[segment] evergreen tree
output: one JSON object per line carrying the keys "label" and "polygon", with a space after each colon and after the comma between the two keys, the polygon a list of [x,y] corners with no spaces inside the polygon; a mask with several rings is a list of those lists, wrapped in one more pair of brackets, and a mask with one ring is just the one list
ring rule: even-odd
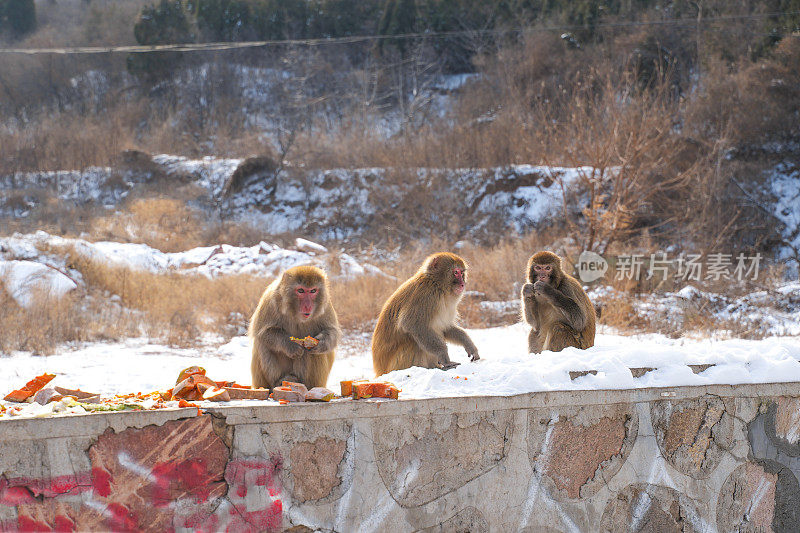
{"label": "evergreen tree", "polygon": [[0,0],[0,31],[10,33],[13,37],[18,38],[35,29],[36,25],[36,10],[34,0]]}
{"label": "evergreen tree", "polygon": [[[387,0],[382,17],[379,23],[378,34],[383,35],[398,35],[414,33],[416,25],[417,19],[416,13],[417,9],[415,0]],[[381,54],[387,45],[391,45],[398,49],[401,55],[405,55],[409,43],[407,39],[384,39],[379,42],[378,48]]]}
{"label": "evergreen tree", "polygon": [[[134,27],[134,35],[138,43],[142,45],[175,44],[195,42],[195,37],[186,8],[181,0],[161,0],[158,5],[153,5],[143,8]],[[185,54],[165,52],[134,53],[128,57],[127,65],[130,72],[152,80],[162,78],[179,65]]]}

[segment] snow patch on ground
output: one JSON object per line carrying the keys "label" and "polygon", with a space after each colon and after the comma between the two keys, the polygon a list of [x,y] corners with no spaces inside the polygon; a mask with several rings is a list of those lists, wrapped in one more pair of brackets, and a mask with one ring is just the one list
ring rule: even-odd
{"label": "snow patch on ground", "polygon": [[[402,388],[402,399],[462,396],[503,396],[550,390],[627,389],[692,385],[787,382],[800,382],[800,338],[770,338],[762,340],[677,340],[658,335],[625,336],[599,333],[595,347],[583,351],[570,348],[558,353],[547,352],[536,355],[526,354],[528,328],[521,323],[506,327],[468,330],[482,357],[472,364],[461,347],[450,346],[451,358],[462,365],[446,372],[435,369],[414,368],[392,372],[382,377]],[[250,343],[248,337],[236,337],[226,344],[198,349],[177,349],[151,343],[145,339],[132,339],[124,343],[96,344],[46,357],[22,353],[1,356],[0,393],[4,394],[21,386],[31,378],[44,372],[58,374],[51,384],[107,394],[164,390],[171,387],[180,370],[192,365],[202,365],[212,379],[250,383]],[[366,348],[339,351],[327,386],[337,392],[340,380],[373,377],[371,356]],[[639,378],[633,378],[628,368],[655,367]],[[569,371],[595,370],[597,374],[570,379]],[[687,364],[715,364],[696,375]]]}
{"label": "snow patch on ground", "polygon": [[166,253],[143,244],[101,241],[97,242],[54,236],[42,231],[31,234],[16,234],[11,237],[0,238],[0,259],[23,259],[62,269],[66,268],[66,255],[70,250],[92,259],[113,265],[158,273],[177,272],[187,274],[200,274],[210,277],[239,274],[246,274],[273,277],[285,269],[304,264],[311,264],[326,268],[335,260],[341,273],[334,276],[339,279],[367,275],[386,275],[372,265],[362,265],[353,257],[344,253],[330,253],[325,247],[304,239],[298,239],[306,251],[287,249],[265,242],[249,247],[238,247],[225,244],[191,249],[183,252]]}
{"label": "snow patch on ground", "polygon": [[69,292],[77,288],[77,284],[67,276],[55,269],[42,264],[30,261],[0,261],[0,281],[3,287],[8,293],[20,306],[28,308],[33,304],[35,295],[39,292],[53,298],[60,298]]}
{"label": "snow patch on ground", "polygon": [[[800,282],[787,282],[770,291],[757,291],[738,297],[733,297],[701,290],[692,285],[688,285],[676,292],[641,294],[630,302],[640,317],[651,318],[657,323],[667,325],[673,331],[683,331],[686,319],[693,315],[708,316],[721,325],[736,324],[737,331],[746,330],[753,336],[793,336],[800,335]],[[587,293],[594,304],[614,306],[614,300],[626,297],[609,286],[597,286]]]}
{"label": "snow patch on ground", "polygon": [[[386,209],[412,202],[422,195],[449,207],[446,213],[434,213],[434,218],[456,217],[465,230],[477,235],[504,227],[523,232],[550,218],[555,210],[562,209],[565,192],[569,190],[570,208],[580,214],[578,198],[573,197],[579,176],[593,171],[589,168],[568,168],[522,165],[477,169],[454,169],[432,168],[407,169],[402,172],[416,174],[417,179],[398,180],[397,169],[384,168],[334,169],[306,169],[290,166],[277,173],[265,167],[243,165],[244,159],[206,157],[195,159],[161,153],[132,165],[109,168],[92,168],[82,171],[41,172],[0,175],[0,189],[14,193],[0,201],[0,215],[26,216],[42,202],[42,192],[76,204],[95,203],[110,208],[117,207],[136,185],[165,177],[172,183],[195,185],[205,193],[194,206],[219,215],[220,209],[235,220],[249,222],[263,229],[268,236],[296,231],[323,240],[351,238],[370,228],[388,224]],[[235,188],[230,189],[231,179],[237,168],[242,169]]]}

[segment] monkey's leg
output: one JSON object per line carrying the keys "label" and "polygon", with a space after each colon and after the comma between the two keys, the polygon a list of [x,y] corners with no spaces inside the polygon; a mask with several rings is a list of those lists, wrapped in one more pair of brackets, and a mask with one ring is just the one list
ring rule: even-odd
{"label": "monkey's leg", "polygon": [[553,324],[549,337],[549,342],[547,348],[552,351],[560,351],[569,346],[581,348],[579,335],[573,328],[561,323]]}
{"label": "monkey's leg", "polygon": [[542,349],[542,341],[540,338],[539,332],[532,328],[528,336],[528,353],[541,353]]}
{"label": "monkey's leg", "polygon": [[306,384],[301,381],[301,378],[292,373],[288,373],[283,375],[278,378],[272,383],[271,388],[278,387],[276,386],[281,386],[283,381],[288,381],[296,383],[301,383]]}
{"label": "monkey's leg", "polygon": [[329,353],[315,354],[308,354],[301,358],[295,361],[295,370],[302,380],[303,383],[310,389],[316,387],[325,387],[334,359],[334,351],[327,352]]}
{"label": "monkey's leg", "polygon": [[251,365],[251,370],[253,381],[252,385],[255,387],[272,387],[275,381],[283,375],[291,372],[292,366],[292,361],[281,353],[270,349],[263,339],[254,339],[253,357]]}

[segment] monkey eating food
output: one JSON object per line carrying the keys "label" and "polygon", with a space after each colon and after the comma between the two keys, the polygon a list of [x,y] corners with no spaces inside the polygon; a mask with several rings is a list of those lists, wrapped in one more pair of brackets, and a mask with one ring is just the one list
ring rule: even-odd
{"label": "monkey eating food", "polygon": [[304,383],[308,388],[325,387],[335,356],[335,349],[341,336],[338,319],[330,299],[327,277],[321,269],[311,266],[298,266],[287,270],[266,288],[252,317],[248,333],[253,342],[251,368],[253,387],[277,387],[285,381]]}
{"label": "monkey eating food", "polygon": [[527,282],[521,289],[521,303],[524,319],[532,327],[528,339],[529,353],[539,353],[545,350],[560,351],[568,346],[585,349],[594,345],[596,321],[595,310],[588,297],[578,281],[561,270],[561,259],[555,254],[548,251],[542,251],[533,255],[529,260],[527,266]]}

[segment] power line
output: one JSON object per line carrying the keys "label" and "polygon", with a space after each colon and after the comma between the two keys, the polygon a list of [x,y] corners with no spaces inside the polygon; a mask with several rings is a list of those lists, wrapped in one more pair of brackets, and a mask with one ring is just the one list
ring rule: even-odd
{"label": "power line", "polygon": [[[564,31],[586,29],[590,27],[586,25],[559,25],[542,27],[515,29],[484,29],[432,32],[409,33],[393,35],[370,35],[322,38],[225,42],[116,46],[46,48],[0,48],[0,53],[29,55],[46,54],[88,54],[172,52],[217,51],[275,46],[319,46],[339,44],[348,44],[384,40],[400,40],[430,38],[442,38],[463,36],[521,34],[552,31]],[[701,18],[679,18],[654,21],[629,21],[594,24],[593,29],[668,25],[696,27],[700,22],[705,25],[716,22],[764,19],[777,16],[800,15],[800,11],[788,11],[746,15],[730,15]]]}

